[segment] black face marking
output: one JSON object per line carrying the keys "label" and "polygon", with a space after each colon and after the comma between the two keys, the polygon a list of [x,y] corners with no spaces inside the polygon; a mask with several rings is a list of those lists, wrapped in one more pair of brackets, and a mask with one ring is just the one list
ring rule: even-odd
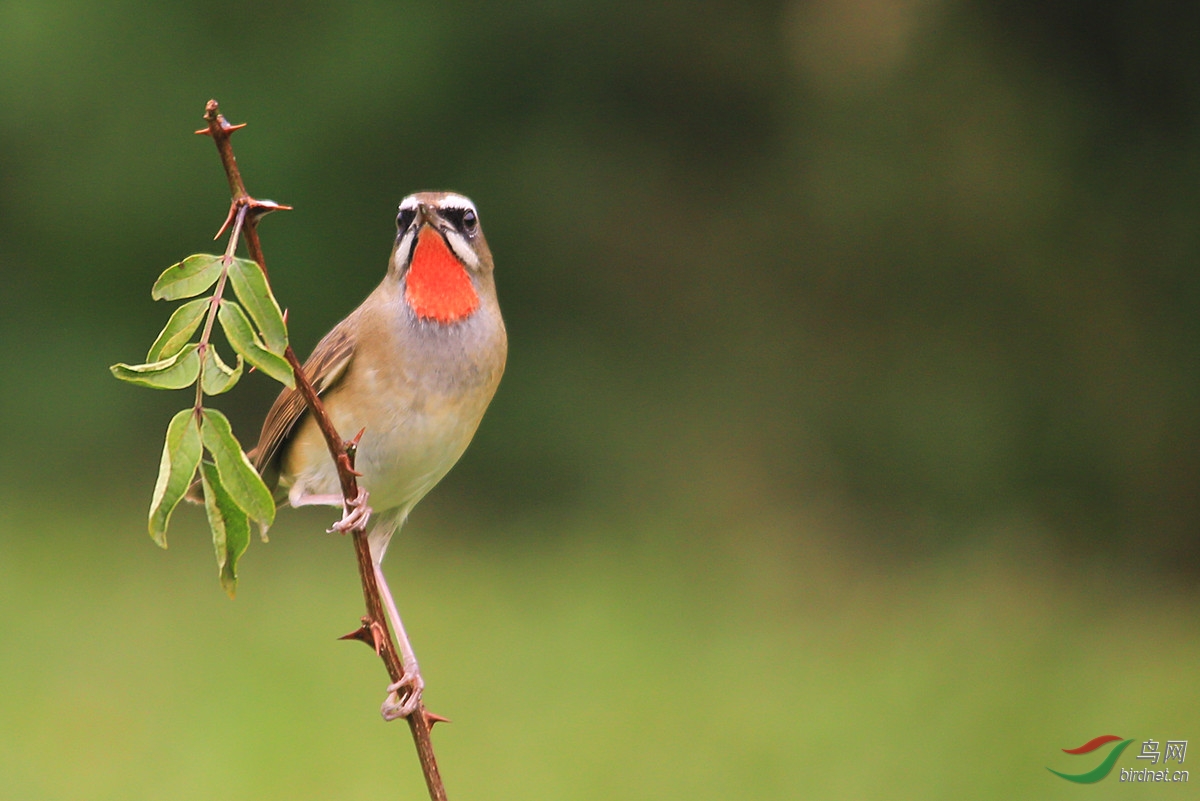
{"label": "black face marking", "polygon": [[446,220],[457,230],[461,232],[463,227],[463,217],[466,210],[459,208],[441,208],[440,215]]}
{"label": "black face marking", "polygon": [[470,236],[477,231],[478,222],[476,214],[472,208],[446,207],[439,210],[440,216],[448,222],[460,233]]}
{"label": "black face marking", "polygon": [[412,223],[416,215],[416,208],[400,209],[397,219],[397,228],[400,233],[405,232]]}

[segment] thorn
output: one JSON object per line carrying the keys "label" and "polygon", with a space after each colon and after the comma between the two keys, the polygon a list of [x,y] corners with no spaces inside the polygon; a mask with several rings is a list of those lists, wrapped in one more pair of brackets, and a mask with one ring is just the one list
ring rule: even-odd
{"label": "thorn", "polygon": [[289,309],[285,308],[282,313],[282,318],[285,325],[286,326],[288,318]]}
{"label": "thorn", "polygon": [[236,214],[237,202],[232,202],[229,211],[225,220],[218,231],[214,236],[214,240],[219,239],[229,227],[235,218]]}
{"label": "thorn", "polygon": [[423,711],[428,728],[432,730],[434,724],[441,722],[445,722],[447,723],[452,722],[450,719],[433,713],[426,709]]}
{"label": "thorn", "polygon": [[340,640],[357,640],[369,646],[374,646],[371,628],[364,624],[354,631],[337,638]]}
{"label": "thorn", "polygon": [[358,447],[365,432],[365,426],[357,432],[353,439],[343,441],[343,452],[339,457],[339,465],[355,477],[362,477],[364,474],[356,470],[354,463]]}
{"label": "thorn", "polygon": [[261,201],[247,197],[240,201],[233,201],[226,219],[213,239],[217,239],[225,232],[236,217],[237,210],[240,205],[246,205],[249,219],[255,222],[268,213],[279,210],[292,210],[293,207],[266,200]]}
{"label": "thorn", "polygon": [[347,446],[347,450],[338,456],[339,464],[342,468],[346,469],[350,474],[356,477],[360,477],[364,474],[355,470],[350,459],[350,450]]}
{"label": "thorn", "polygon": [[[243,123],[234,125],[228,123],[223,115],[217,114],[217,122],[221,131],[228,134],[246,127],[247,123]],[[212,129],[207,127],[193,132],[198,135],[212,135]]]}
{"label": "thorn", "polygon": [[293,210],[293,207],[267,199],[260,200],[252,198],[247,198],[245,202],[251,214],[258,217],[274,211],[283,210]]}
{"label": "thorn", "polygon": [[365,432],[365,427],[360,429],[358,433],[350,440],[343,441],[343,449],[348,459],[353,459],[362,437]]}

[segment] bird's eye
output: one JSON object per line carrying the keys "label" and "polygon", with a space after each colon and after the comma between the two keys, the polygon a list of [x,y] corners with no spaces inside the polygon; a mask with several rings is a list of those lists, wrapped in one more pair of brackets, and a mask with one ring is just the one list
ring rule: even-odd
{"label": "bird's eye", "polygon": [[400,232],[406,231],[416,217],[416,210],[412,208],[400,209],[397,219],[397,227]]}
{"label": "bird's eye", "polygon": [[468,232],[472,232],[477,228],[478,222],[476,213],[470,209],[466,209],[464,212],[462,217],[464,230]]}

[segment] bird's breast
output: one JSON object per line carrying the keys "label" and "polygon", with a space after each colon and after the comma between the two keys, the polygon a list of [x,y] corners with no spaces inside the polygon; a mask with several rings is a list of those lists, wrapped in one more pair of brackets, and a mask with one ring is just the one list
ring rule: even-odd
{"label": "bird's breast", "polygon": [[[501,319],[486,306],[467,319],[451,326],[413,318],[397,320],[394,315],[386,326],[369,326],[341,380],[324,395],[326,407],[337,430],[347,439],[363,429],[355,461],[362,483],[371,494],[370,505],[378,512],[401,508],[405,513],[448,472],[468,446],[499,383],[506,357],[506,337]],[[285,460],[284,477],[301,495],[338,494],[337,474],[314,422],[306,419]]]}
{"label": "bird's breast", "polygon": [[386,375],[386,370],[366,369],[364,378],[368,396],[364,403],[337,407],[334,417],[338,430],[353,433],[365,429],[358,451],[357,468],[363,475],[362,481],[372,494],[372,506],[381,510],[414,504],[440,480],[459,459],[475,433],[494,390],[480,384],[446,392],[440,377],[409,375],[402,378]]}

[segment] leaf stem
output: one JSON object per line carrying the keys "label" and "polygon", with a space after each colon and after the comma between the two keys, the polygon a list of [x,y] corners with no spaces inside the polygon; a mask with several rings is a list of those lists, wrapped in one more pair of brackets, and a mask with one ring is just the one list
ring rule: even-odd
{"label": "leaf stem", "polygon": [[[203,375],[206,353],[224,290],[228,279],[229,267],[233,258],[246,215],[247,205],[240,205],[237,210],[233,226],[222,261],[222,270],[211,299],[207,317],[197,350],[201,366],[201,374]],[[194,407],[198,416],[203,406],[203,381],[199,379],[196,383],[196,398]]]}

